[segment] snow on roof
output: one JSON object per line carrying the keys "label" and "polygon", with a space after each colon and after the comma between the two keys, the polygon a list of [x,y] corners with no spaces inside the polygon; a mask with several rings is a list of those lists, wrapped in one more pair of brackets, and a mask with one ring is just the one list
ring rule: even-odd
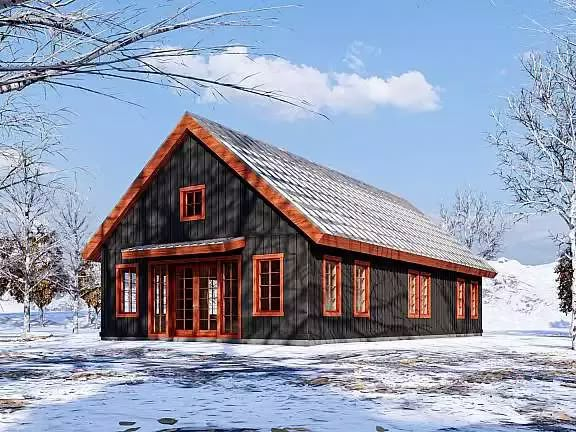
{"label": "snow on roof", "polygon": [[297,208],[324,233],[360,241],[448,262],[492,272],[493,268],[481,258],[474,254],[405,199],[384,191],[329,168],[320,165],[207,119],[191,114],[198,123],[213,135],[271,185],[285,198]]}

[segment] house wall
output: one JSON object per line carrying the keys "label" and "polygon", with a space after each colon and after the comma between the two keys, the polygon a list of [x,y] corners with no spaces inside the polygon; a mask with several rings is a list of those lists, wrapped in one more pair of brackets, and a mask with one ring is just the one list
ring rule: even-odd
{"label": "house wall", "polygon": [[[139,318],[115,318],[115,265],[124,262],[121,257],[121,249],[146,244],[198,240],[221,237],[245,236],[247,245],[242,251],[242,338],[266,340],[310,339],[314,340],[423,335],[478,333],[482,331],[481,278],[475,278],[479,282],[480,320],[469,320],[469,286],[466,291],[467,314],[465,320],[455,320],[456,277],[462,277],[469,282],[474,278],[448,271],[425,267],[328,248],[315,246],[289,221],[269,205],[248,185],[198,141],[190,137],[181,145],[128,212],[101,250],[103,303],[101,333],[103,337],[147,337],[147,272],[148,260],[139,260]],[[284,252],[284,317],[252,317],[252,255]],[[342,257],[342,290],[343,308],[341,317],[322,317],[322,257],[325,253]],[[407,273],[410,269],[428,271],[432,277],[432,317],[428,319],[407,319]],[[354,259],[371,262],[371,318],[355,318],[352,313],[353,291],[352,271]],[[179,218],[179,188],[195,184],[206,184],[206,219],[201,221],[181,222]]]}
{"label": "house wall", "polygon": [[[189,138],[181,145],[143,193],[102,248],[102,324],[101,333],[103,337],[145,337],[147,333],[147,260],[139,260],[139,318],[115,318],[115,265],[124,262],[121,257],[121,249],[145,244],[187,241],[224,237],[246,236],[246,246],[242,252],[242,332],[244,338],[271,339],[307,339],[307,266],[309,262],[309,242],[290,222],[258,196],[259,195],[204,146],[193,138]],[[277,253],[285,253],[284,317],[252,317],[252,256],[256,254]],[[181,222],[179,218],[179,188],[195,184],[206,184],[206,220]]]}
{"label": "house wall", "polygon": [[[482,279],[449,271],[426,267],[334,249],[312,246],[310,255],[309,316],[308,329],[312,340],[417,336],[451,334],[482,333]],[[325,254],[341,257],[342,303],[342,317],[323,317],[322,290],[322,259]],[[413,319],[407,317],[408,287],[408,270],[424,271],[431,274],[432,283],[431,290],[431,319]],[[370,286],[370,318],[353,317],[353,265],[355,260],[367,261],[371,263]],[[466,320],[456,320],[456,278],[462,278],[467,281],[466,296]],[[472,279],[479,282],[479,320],[470,320],[470,293],[469,284]]]}

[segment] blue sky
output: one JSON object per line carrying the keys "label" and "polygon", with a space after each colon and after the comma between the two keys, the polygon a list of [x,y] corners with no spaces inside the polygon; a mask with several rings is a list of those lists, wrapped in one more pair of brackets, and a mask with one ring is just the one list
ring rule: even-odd
{"label": "blue sky", "polygon": [[[229,73],[243,73],[242,68],[263,67],[262,73],[254,78],[270,89],[293,90],[318,102],[330,120],[318,116],[288,113],[283,108],[230,94],[229,102],[178,94],[163,88],[114,82],[98,83],[98,87],[140,104],[142,108],[75,91],[48,92],[47,97],[52,106],[66,106],[75,113],[62,136],[70,152],[70,163],[88,170],[81,183],[88,191],[95,227],[104,218],[185,111],[195,112],[404,197],[431,216],[437,215],[440,203],[450,198],[456,188],[467,185],[487,193],[493,199],[508,201],[498,178],[492,175],[496,163],[493,151],[486,142],[486,134],[494,128],[489,112],[502,106],[504,97],[524,82],[518,59],[524,52],[545,47],[545,38],[534,29],[533,19],[544,23],[556,19],[551,2],[486,0],[472,2],[419,0],[396,2],[381,1],[337,2],[302,0],[299,6],[274,13],[280,19],[272,28],[238,28],[171,36],[167,44],[189,44],[199,40],[205,45],[226,41],[256,48],[256,65],[223,60],[219,63],[204,59],[194,66],[206,73],[217,73],[224,67],[237,67]],[[504,255],[528,263],[541,263],[553,260],[556,249],[548,239],[548,230],[559,230],[562,226],[553,218],[537,218],[518,226],[508,235]],[[205,2],[198,7],[198,14],[243,7],[255,7],[286,3],[255,1]],[[355,81],[340,98],[340,81]],[[258,53],[275,53],[284,60],[260,58]],[[327,89],[315,84],[318,77],[328,80]]]}

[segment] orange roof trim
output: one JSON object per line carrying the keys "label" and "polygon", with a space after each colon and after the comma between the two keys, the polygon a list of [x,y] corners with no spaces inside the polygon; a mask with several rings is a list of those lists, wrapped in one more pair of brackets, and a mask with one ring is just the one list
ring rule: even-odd
{"label": "orange roof trim", "polygon": [[258,174],[194,119],[189,113],[185,113],[181,120],[146,165],[111,212],[88,242],[82,253],[84,260],[99,260],[102,246],[159,171],[166,163],[177,148],[188,136],[194,136],[210,149],[219,158],[255,189],[272,205],[293,223],[313,241],[318,244],[328,246],[434,267],[482,277],[494,277],[496,273],[485,270],[469,267],[449,262],[417,255],[368,243],[323,233],[295,206],[286,199]]}

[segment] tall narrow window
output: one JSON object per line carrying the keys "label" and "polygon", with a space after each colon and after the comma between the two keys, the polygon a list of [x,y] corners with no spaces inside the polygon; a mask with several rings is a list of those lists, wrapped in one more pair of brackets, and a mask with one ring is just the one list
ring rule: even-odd
{"label": "tall narrow window", "polygon": [[341,258],[330,256],[324,256],[323,263],[323,316],[341,316]]}
{"label": "tall narrow window", "polygon": [[479,319],[479,286],[477,281],[472,281],[470,285],[470,319]]}
{"label": "tall narrow window", "polygon": [[152,265],[149,269],[148,277],[149,287],[148,302],[149,312],[148,321],[149,334],[164,334],[167,330],[167,302],[168,280],[168,267],[165,265]]}
{"label": "tall narrow window", "polygon": [[138,317],[138,279],[137,264],[118,264],[116,267],[116,317]]}
{"label": "tall narrow window", "polygon": [[258,255],[253,256],[253,316],[284,316],[283,305],[283,286],[284,272],[283,265],[284,257],[282,253],[278,254]]}
{"label": "tall narrow window", "polygon": [[419,274],[416,272],[408,272],[408,318],[419,318]]}
{"label": "tall narrow window", "polygon": [[201,220],[205,219],[205,185],[195,185],[186,187],[180,189],[180,221],[186,221]]}
{"label": "tall narrow window", "polygon": [[457,279],[456,284],[456,318],[460,320],[465,318],[465,288],[466,284],[463,279]]}
{"label": "tall narrow window", "polygon": [[354,266],[354,304],[353,315],[356,317],[363,317],[370,318],[370,264],[367,262],[355,261]]}
{"label": "tall narrow window", "polygon": [[408,318],[431,318],[431,274],[414,271],[408,271]]}

